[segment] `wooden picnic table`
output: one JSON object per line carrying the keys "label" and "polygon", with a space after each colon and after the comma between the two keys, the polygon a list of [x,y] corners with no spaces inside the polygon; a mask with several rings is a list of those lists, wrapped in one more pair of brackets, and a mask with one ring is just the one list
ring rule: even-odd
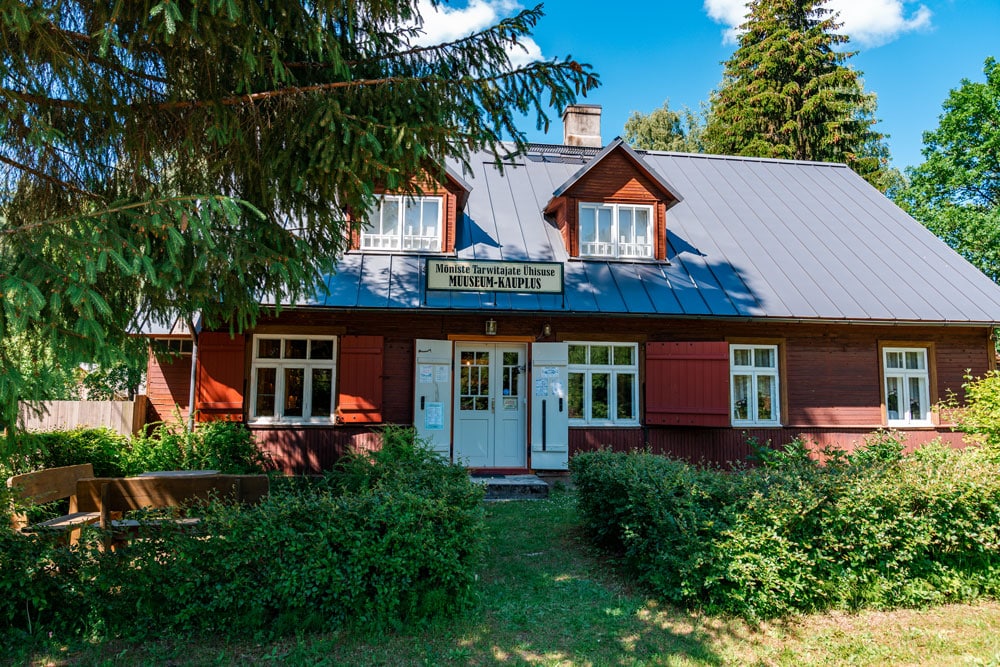
{"label": "wooden picnic table", "polygon": [[147,477],[166,478],[179,478],[202,477],[220,474],[218,470],[166,470],[164,471],[150,471],[141,473],[138,477],[149,478]]}

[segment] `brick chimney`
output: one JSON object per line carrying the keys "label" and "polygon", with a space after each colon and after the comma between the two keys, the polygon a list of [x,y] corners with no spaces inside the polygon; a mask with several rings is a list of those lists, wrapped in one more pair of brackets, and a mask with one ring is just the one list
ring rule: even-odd
{"label": "brick chimney", "polygon": [[587,105],[580,104],[568,106],[563,113],[564,135],[564,144],[568,146],[603,147],[600,122],[602,109],[600,105]]}

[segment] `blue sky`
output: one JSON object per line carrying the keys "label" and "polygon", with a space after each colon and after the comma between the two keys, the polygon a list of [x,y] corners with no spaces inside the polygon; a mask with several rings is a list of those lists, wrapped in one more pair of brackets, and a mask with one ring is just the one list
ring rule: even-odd
{"label": "blue sky", "polygon": [[[550,58],[568,56],[591,64],[601,76],[602,86],[581,102],[603,106],[602,133],[605,144],[622,133],[625,121],[632,111],[650,112],[668,99],[672,108],[697,108],[721,79],[722,64],[735,50],[731,29],[743,12],[742,0],[636,0],[617,3],[593,0],[548,0],[544,7],[546,15],[536,29],[529,56]],[[983,81],[983,63],[988,56],[1000,57],[1000,0],[831,0],[831,6],[839,10],[856,55],[848,62],[862,72],[866,90],[878,94],[879,131],[888,134],[894,165],[901,168],[921,163],[922,133],[935,128],[945,99],[963,78]],[[452,0],[442,11],[426,10],[428,38],[448,38],[480,28],[488,22],[514,13],[519,6],[512,0]],[[525,123],[530,140],[557,143],[562,141],[560,115],[554,110],[549,134],[535,130],[531,121]]]}

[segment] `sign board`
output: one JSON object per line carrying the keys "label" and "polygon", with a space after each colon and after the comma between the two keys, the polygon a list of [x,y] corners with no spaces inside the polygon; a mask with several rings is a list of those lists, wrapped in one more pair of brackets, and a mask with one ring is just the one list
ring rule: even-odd
{"label": "sign board", "polygon": [[440,259],[428,258],[426,265],[426,289],[431,290],[485,292],[546,293],[562,294],[564,287],[563,264],[556,262],[526,262]]}

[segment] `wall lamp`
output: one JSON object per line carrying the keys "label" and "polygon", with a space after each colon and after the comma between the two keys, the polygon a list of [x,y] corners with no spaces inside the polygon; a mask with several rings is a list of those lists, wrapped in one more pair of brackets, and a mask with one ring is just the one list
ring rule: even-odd
{"label": "wall lamp", "polygon": [[548,322],[543,325],[542,331],[542,335],[543,337],[547,337],[551,336],[552,331],[551,326]]}
{"label": "wall lamp", "polygon": [[485,322],[485,334],[489,336],[495,336],[497,333],[497,324],[496,320],[491,318]]}

